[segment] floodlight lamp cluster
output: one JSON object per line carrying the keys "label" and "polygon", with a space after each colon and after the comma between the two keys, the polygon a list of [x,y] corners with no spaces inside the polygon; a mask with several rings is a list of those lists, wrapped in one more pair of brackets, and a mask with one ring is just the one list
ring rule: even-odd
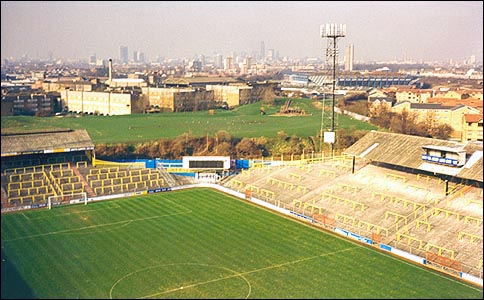
{"label": "floodlight lamp cluster", "polygon": [[320,33],[321,37],[335,38],[340,37],[344,37],[346,34],[346,24],[345,24],[326,23],[328,24],[325,24],[321,25],[320,29]]}

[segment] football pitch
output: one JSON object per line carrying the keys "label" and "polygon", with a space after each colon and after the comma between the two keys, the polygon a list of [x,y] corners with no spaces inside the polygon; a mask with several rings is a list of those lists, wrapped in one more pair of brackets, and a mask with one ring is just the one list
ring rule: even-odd
{"label": "football pitch", "polygon": [[459,298],[482,299],[482,289],[367,247],[279,215],[211,189],[199,188],[106,201],[94,202],[85,205],[74,205],[6,214],[2,215],[1,230],[2,255],[1,274],[1,298],[299,298]]}

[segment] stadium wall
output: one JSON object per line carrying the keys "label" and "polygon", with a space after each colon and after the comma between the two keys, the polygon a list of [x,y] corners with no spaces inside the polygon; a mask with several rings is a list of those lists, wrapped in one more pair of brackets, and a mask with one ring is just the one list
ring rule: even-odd
{"label": "stadium wall", "polygon": [[[116,159],[112,162],[125,163],[144,163],[146,168],[157,168],[160,163],[165,167],[174,167],[181,168],[183,164],[182,160],[157,159]],[[250,160],[242,159],[234,159],[235,169],[250,169]]]}

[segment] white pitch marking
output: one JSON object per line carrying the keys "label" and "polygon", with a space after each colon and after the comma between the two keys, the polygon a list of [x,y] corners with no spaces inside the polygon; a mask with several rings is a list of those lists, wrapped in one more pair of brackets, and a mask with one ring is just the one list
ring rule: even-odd
{"label": "white pitch marking", "polygon": [[[300,262],[314,259],[322,257],[340,253],[348,251],[355,249],[360,249],[357,247],[348,248],[328,253],[324,253],[319,255],[308,257],[297,260],[291,261],[262,268],[250,271],[235,273],[232,275],[227,276],[203,282],[201,282],[186,286],[188,288],[194,287],[210,283],[221,281],[227,279],[238,277],[241,277],[245,279],[244,275],[250,274],[271,269],[277,268],[288,265],[295,264]],[[138,298],[140,299],[151,298],[170,293],[184,288],[181,288],[177,288],[145,296]],[[248,294],[246,298],[248,298]],[[246,280],[249,285],[248,281]]]}
{"label": "white pitch marking", "polygon": [[63,230],[33,235],[4,240],[4,242],[14,241],[19,240],[33,238],[37,237],[57,234],[62,233],[68,233],[82,230],[95,228],[113,225],[122,224],[128,222],[130,223],[134,221],[140,221],[157,218],[179,215],[192,213],[191,209],[190,211],[178,213],[162,215],[142,218],[137,219],[133,219],[116,222],[97,225],[93,225],[84,227]]}

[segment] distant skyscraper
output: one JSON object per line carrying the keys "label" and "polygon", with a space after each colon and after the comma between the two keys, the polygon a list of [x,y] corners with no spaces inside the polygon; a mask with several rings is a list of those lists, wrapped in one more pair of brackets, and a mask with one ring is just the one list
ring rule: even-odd
{"label": "distant skyscraper", "polygon": [[253,61],[252,57],[248,56],[249,57],[246,57],[244,62],[247,67],[247,69],[250,69],[252,66]]}
{"label": "distant skyscraper", "polygon": [[476,56],[475,55],[471,55],[470,60],[470,64],[475,64],[476,62]]}
{"label": "distant skyscraper", "polygon": [[234,58],[232,57],[226,57],[225,59],[224,70],[228,70],[233,69]]}
{"label": "distant skyscraper", "polygon": [[353,71],[354,57],[354,46],[355,45],[351,44],[347,46],[346,50],[345,67],[345,71]]}
{"label": "distant skyscraper", "polygon": [[97,59],[96,62],[96,66],[105,67],[106,67],[106,60],[104,59]]}
{"label": "distant skyscraper", "polygon": [[92,54],[94,55],[90,55],[89,58],[88,63],[91,65],[96,65],[96,54]]}
{"label": "distant skyscraper", "polygon": [[144,53],[139,50],[138,51],[134,50],[136,51],[133,51],[133,61],[137,63],[144,63],[145,61]]}
{"label": "distant skyscraper", "polygon": [[220,68],[224,67],[223,66],[223,59],[221,54],[216,54],[214,58],[214,63],[215,67]]}
{"label": "distant skyscraper", "polygon": [[260,56],[261,60],[265,60],[265,45],[264,41],[261,41],[260,50]]}
{"label": "distant skyscraper", "polygon": [[126,46],[120,46],[119,53],[119,57],[120,63],[128,63],[128,47]]}
{"label": "distant skyscraper", "polygon": [[275,58],[275,50],[273,49],[268,49],[267,53],[267,57],[266,57],[268,61],[273,61]]}

